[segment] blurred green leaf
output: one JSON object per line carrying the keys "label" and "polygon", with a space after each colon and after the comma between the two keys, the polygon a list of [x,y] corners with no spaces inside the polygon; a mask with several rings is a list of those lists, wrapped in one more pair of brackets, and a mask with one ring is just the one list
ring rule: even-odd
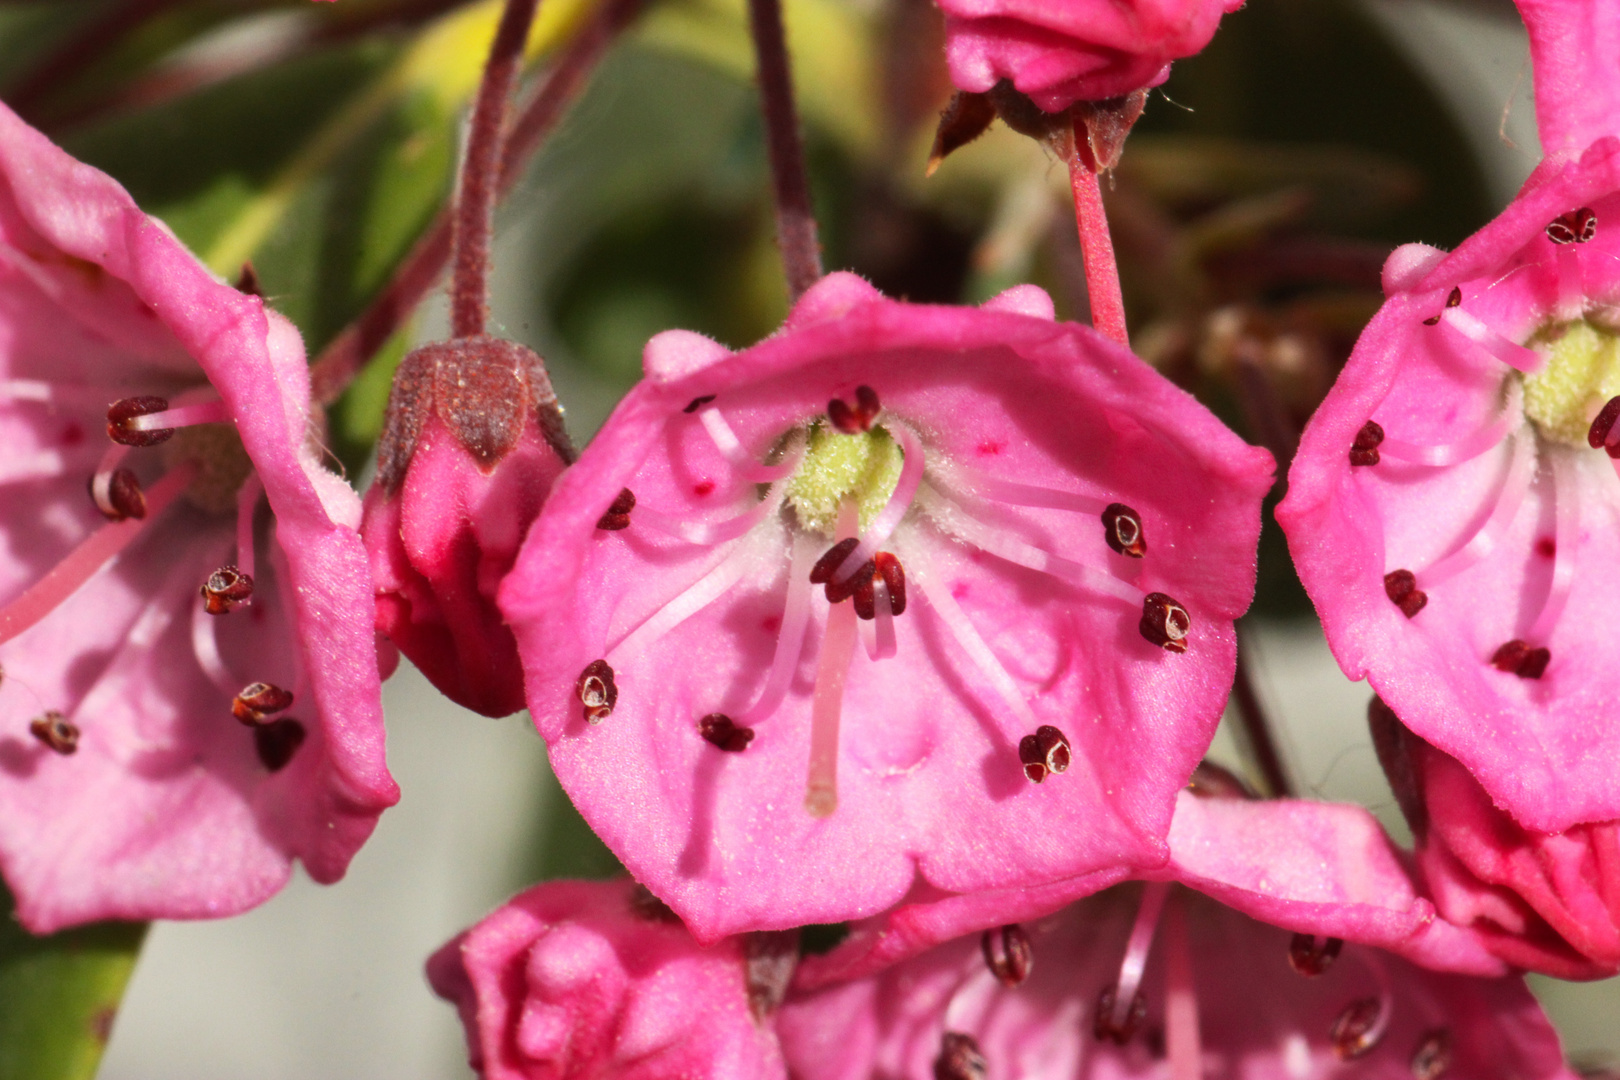
{"label": "blurred green leaf", "polygon": [[[123,990],[131,973],[146,932],[145,923],[101,923],[39,938],[29,934],[8,916],[0,924],[0,1080],[89,1080],[94,1076],[106,1044]],[[11,912],[13,899],[0,884],[0,910]]]}

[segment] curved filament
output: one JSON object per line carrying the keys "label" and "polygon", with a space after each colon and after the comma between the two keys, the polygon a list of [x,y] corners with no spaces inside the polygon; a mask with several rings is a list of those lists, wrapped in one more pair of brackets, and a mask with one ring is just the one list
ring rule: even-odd
{"label": "curved filament", "polygon": [[1435,445],[1418,444],[1386,436],[1377,448],[1381,456],[1407,463],[1426,466],[1449,466],[1464,463],[1496,447],[1510,432],[1521,409],[1510,401],[1509,407],[1489,423],[1451,443]]}
{"label": "curved filament", "polygon": [[737,547],[692,585],[655,611],[633,630],[608,650],[608,658],[616,667],[625,657],[631,657],[721,596],[743,577],[754,560],[753,551],[745,544]]}
{"label": "curved filament", "polygon": [[1065,510],[1090,515],[1101,515],[1113,500],[1100,499],[1078,493],[1013,482],[989,475],[970,468],[956,466],[947,474],[949,479],[960,484],[974,494],[989,500],[1017,506]]}
{"label": "curved filament", "polygon": [[753,726],[773,715],[781,703],[797,670],[809,621],[811,602],[814,587],[809,580],[809,574],[820,551],[820,539],[810,535],[799,535],[794,540],[789,571],[786,602],[771,668],[757,699],[740,715],[743,726]]}
{"label": "curved filament", "polygon": [[1543,358],[1534,350],[1511,341],[1473,315],[1456,307],[1445,309],[1441,321],[1497,359],[1524,373],[1532,373],[1540,368]]}
{"label": "curved filament", "polygon": [[717,522],[688,521],[638,504],[635,510],[636,520],[692,544],[711,544],[729,541],[745,534],[779,508],[787,492],[787,480],[777,480],[770,488],[765,498],[743,513]]}
{"label": "curved filament", "polygon": [[1534,465],[1533,438],[1519,437],[1514,440],[1512,456],[1506,476],[1496,493],[1494,508],[1480,528],[1462,544],[1430,567],[1417,573],[1418,582],[1426,588],[1444,581],[1470,567],[1493,552],[1516,516],[1530,487]]}
{"label": "curved filament", "polygon": [[1144,882],[1143,894],[1122,961],[1114,997],[1112,1024],[1117,1031],[1126,1029],[1129,1015],[1143,977],[1161,914],[1170,890],[1170,882]]}
{"label": "curved filament", "polygon": [[1576,496],[1578,479],[1575,475],[1575,464],[1567,454],[1554,451],[1552,455],[1552,497],[1554,501],[1555,537],[1553,574],[1546,597],[1530,632],[1530,640],[1545,644],[1558,624],[1571,592],[1576,567],[1574,556],[1580,531],[1580,507]]}
{"label": "curved filament", "polygon": [[[710,405],[699,411],[698,418],[714,445],[744,480],[752,482],[773,482],[791,474],[798,464],[798,453],[790,453],[785,460],[775,465],[761,465],[745,449],[734,431],[716,407]],[[802,454],[802,441],[798,449]]]}

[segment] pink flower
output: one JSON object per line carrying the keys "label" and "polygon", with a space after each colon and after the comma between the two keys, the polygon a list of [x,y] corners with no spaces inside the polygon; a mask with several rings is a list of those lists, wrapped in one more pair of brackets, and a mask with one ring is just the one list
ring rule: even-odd
{"label": "pink flower", "polygon": [[665,907],[630,881],[611,882],[553,882],[528,890],[438,951],[427,963],[428,977],[436,993],[457,1005],[467,1032],[470,1064],[486,1080],[664,1080],[675,1077],[702,1077],[706,1080],[768,1080],[786,1077],[770,1018],[791,969],[795,945],[790,935],[773,935],[763,950],[754,939],[733,938],[702,948]]}
{"label": "pink flower", "polygon": [[1515,966],[1571,979],[1605,978],[1620,972],[1620,821],[1582,823],[1555,834],[1525,829],[1493,805],[1476,780],[1457,761],[1414,736],[1376,697],[1368,709],[1379,751],[1417,839],[1417,862],[1440,913],[1449,921],[1475,931],[1489,950]]}
{"label": "pink flower", "polygon": [[356,497],[316,461],[304,354],[295,329],[260,302],[216,280],[110,178],[70,158],[0,107],[0,422],[9,434],[0,490],[0,665],[0,859],[24,924],[36,933],[87,920],[208,917],[235,913],[266,899],[286,881],[294,857],[319,881],[335,881],[398,791],[384,765],[378,674]]}
{"label": "pink flower", "polygon": [[[790,1071],[802,1080],[842,1076],[1029,1077],[1143,1076],[1324,1077],[1351,1071],[1396,1079],[1434,1080],[1441,1075],[1569,1079],[1555,1033],[1520,980],[1459,975],[1461,971],[1498,971],[1465,934],[1435,921],[1375,823],[1361,808],[1298,803],[1207,802],[1184,793],[1171,836],[1172,864],[1159,881],[1112,888],[1061,908],[1057,889],[963,898],[956,904],[919,905],[893,914],[879,934],[863,927],[831,956],[805,962],[777,1022]],[[1387,946],[1449,970],[1432,971],[1376,947]],[[1087,887],[1070,882],[1070,897],[1086,895]]]}
{"label": "pink flower", "polygon": [[857,277],[838,273],[808,292],[779,334],[737,355],[693,333],[667,332],[648,344],[644,379],[558,484],[499,597],[525,660],[529,703],[558,777],[600,836],[704,940],[743,930],[836,921],[886,909],[920,881],[954,892],[1030,883],[1114,866],[1161,864],[1173,799],[1212,735],[1234,670],[1233,620],[1251,600],[1258,514],[1271,463],[1141,361],[1085,328],[1053,322],[1047,295],[1026,285],[976,310],[889,302]]}
{"label": "pink flower", "polygon": [[985,92],[1005,78],[1047,112],[1060,112],[1078,100],[1094,101],[1118,97],[1165,82],[1171,61],[1201,52],[1213,36],[1221,15],[1240,8],[1244,0],[939,0],[946,17],[947,56],[953,81],[962,91]]}
{"label": "pink flower", "polygon": [[[1597,120],[1572,106],[1571,69],[1603,71],[1583,92],[1600,101],[1616,93],[1615,11],[1608,5],[1527,3],[1537,74],[1538,116],[1554,150],[1505,212],[1449,255],[1416,244],[1395,251],[1384,270],[1387,303],[1365,331],[1341,376],[1305,432],[1278,515],[1336,657],[1350,678],[1366,678],[1419,737],[1463,763],[1494,801],[1526,828],[1544,833],[1620,816],[1620,725],[1602,722],[1619,691],[1620,637],[1606,630],[1620,595],[1620,490],[1611,466],[1620,436],[1620,363],[1615,306],[1620,295],[1620,139],[1609,133],[1584,146]],[[1601,62],[1569,54],[1566,47],[1609,48]],[[1602,25],[1586,34],[1579,19]]]}
{"label": "pink flower", "polygon": [[523,674],[512,633],[495,605],[495,596],[556,477],[573,455],[545,369],[533,352],[509,341],[480,336],[427,345],[405,357],[391,393],[387,425],[379,445],[379,473],[366,498],[362,529],[375,577],[377,625],[451,700],[486,715],[503,716],[523,709]]}

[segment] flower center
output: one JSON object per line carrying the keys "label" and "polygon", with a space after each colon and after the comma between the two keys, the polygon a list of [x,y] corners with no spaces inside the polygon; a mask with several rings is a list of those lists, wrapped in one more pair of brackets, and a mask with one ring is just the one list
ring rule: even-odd
{"label": "flower center", "polygon": [[1544,438],[1571,446],[1586,447],[1589,428],[1594,417],[1608,400],[1620,395],[1620,336],[1583,319],[1547,328],[1532,339],[1532,345],[1547,358],[1540,369],[1524,377],[1524,411]]}
{"label": "flower center", "polygon": [[846,499],[856,503],[861,530],[867,529],[895,492],[902,472],[904,452],[884,427],[843,435],[819,419],[812,424],[804,459],[788,484],[787,497],[801,527],[832,539],[836,531],[839,509]]}
{"label": "flower center", "polygon": [[222,516],[236,513],[238,509],[238,494],[253,471],[253,467],[234,425],[213,423],[182,428],[163,448],[166,467],[172,469],[186,463],[194,463],[199,471],[185,492],[187,500],[204,512]]}

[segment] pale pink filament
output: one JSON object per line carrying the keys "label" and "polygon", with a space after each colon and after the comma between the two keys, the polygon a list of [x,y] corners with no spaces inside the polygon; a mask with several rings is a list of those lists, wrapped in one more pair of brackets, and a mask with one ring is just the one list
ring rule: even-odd
{"label": "pale pink filament", "polygon": [[1488,326],[1475,316],[1457,307],[1445,309],[1442,315],[1442,322],[1496,358],[1524,373],[1532,373],[1541,367],[1543,359],[1536,351],[1515,343]]}
{"label": "pale pink filament", "polygon": [[194,654],[202,671],[216,687],[225,693],[233,696],[244,685],[241,681],[234,679],[222,656],[217,639],[217,629],[221,620],[207,613],[204,600],[199,595],[191,605],[191,619],[190,634]]}
{"label": "pale pink filament", "polygon": [[121,464],[132,448],[127,445],[116,443],[109,443],[103,453],[91,480],[90,493],[93,501],[103,513],[112,516],[121,516],[121,510],[113,504],[111,493],[111,484],[114,472]]}
{"label": "pale pink filament", "polygon": [[924,473],[925,460],[921,442],[908,426],[889,419],[885,425],[901,446],[903,457],[901,472],[895,489],[852,553],[844,559],[835,573],[834,580],[839,583],[846,581],[880,551],[893,533],[914,500]]}
{"label": "pale pink filament", "polygon": [[870,640],[866,644],[869,658],[875,661],[893,658],[897,653],[897,641],[891,604],[891,596],[885,579],[880,575],[874,579],[874,618],[869,621],[863,621],[862,625],[871,628]]}
{"label": "pale pink filament", "polygon": [[751,482],[771,482],[790,475],[797,466],[798,458],[797,454],[790,454],[787,459],[774,466],[759,464],[742,445],[737,435],[716,407],[709,405],[698,412],[698,419],[717,449],[737,471],[740,477]]}
{"label": "pale pink filament", "polygon": [[635,656],[647,645],[661,637],[717,599],[741,580],[755,560],[755,553],[748,544],[739,544],[714,567],[684,591],[655,611],[608,651],[608,658],[617,665],[621,659]]}
{"label": "pale pink filament", "polygon": [[11,640],[39,622],[66,600],[138,536],[145,524],[155,518],[189,485],[199,468],[195,464],[185,464],[171,471],[146,493],[147,518],[111,522],[97,528],[53,568],[0,611],[0,644]]}
{"label": "pale pink filament", "polygon": [[1112,1012],[1110,1020],[1115,1030],[1124,1030],[1143,977],[1160,917],[1171,887],[1169,882],[1145,882],[1141,902],[1127,944],[1116,985]]}
{"label": "pale pink filament", "polygon": [[179,428],[202,424],[226,422],[231,420],[231,414],[224,402],[217,399],[212,401],[183,405],[134,417],[128,423],[129,428],[138,431],[154,431]]}
{"label": "pale pink filament", "polygon": [[1513,441],[1512,456],[1506,476],[1496,493],[1494,507],[1480,528],[1462,544],[1430,567],[1416,573],[1419,584],[1425,588],[1444,581],[1470,567],[1493,552],[1516,516],[1530,487],[1535,458],[1532,437],[1516,437]]}
{"label": "pale pink filament", "polygon": [[957,603],[947,583],[935,579],[928,559],[920,551],[908,550],[905,557],[909,580],[915,584],[963,649],[1002,698],[1024,731],[1032,731],[1039,725],[1023,693]]}
{"label": "pale pink filament", "polygon": [[[858,619],[851,602],[829,605],[826,628],[821,646],[812,700],[811,736],[805,808],[815,818],[826,818],[835,811],[837,804],[837,765],[840,722],[845,684],[856,641]],[[841,540],[853,535],[858,525],[858,510],[852,501],[846,500],[840,510],[837,538]]]}
{"label": "pale pink filament", "polygon": [[1487,424],[1451,443],[1435,445],[1420,444],[1387,437],[1378,446],[1379,455],[1398,461],[1425,466],[1449,466],[1464,463],[1497,446],[1509,433],[1519,412],[1518,407],[1511,406]]}
{"label": "pale pink filament", "polygon": [[973,493],[990,500],[1018,506],[1066,510],[1100,516],[1111,501],[1076,493],[1013,482],[959,466],[950,470],[948,478],[960,483]]}
{"label": "pale pink filament", "polygon": [[1165,919],[1167,989],[1165,1007],[1165,1040],[1171,1080],[1202,1080],[1202,1052],[1198,1005],[1184,903],[1173,904]]}
{"label": "pale pink filament", "polygon": [[66,384],[43,380],[13,379],[0,381],[0,399],[16,402],[33,402],[57,405],[70,404],[82,404],[104,400],[106,394],[104,389],[76,384]]}
{"label": "pale pink filament", "polygon": [[918,498],[942,530],[983,551],[1020,566],[1057,577],[1139,608],[1145,594],[1135,586],[1114,576],[1025,543],[1009,532],[981,522],[956,505],[930,489],[924,489]]}
{"label": "pale pink filament", "polygon": [[236,568],[250,579],[255,576],[255,544],[254,521],[258,503],[263,493],[263,484],[256,471],[249,475],[237,493],[236,558]]}
{"label": "pale pink filament", "polygon": [[1552,474],[1551,495],[1554,502],[1555,531],[1552,578],[1540,611],[1530,632],[1530,641],[1538,644],[1546,642],[1559,622],[1570,594],[1575,574],[1575,561],[1573,554],[1578,544],[1580,525],[1580,507],[1576,497],[1578,480],[1575,474],[1576,464],[1567,453],[1554,449],[1551,453]]}
{"label": "pale pink filament", "polygon": [[797,670],[809,621],[811,602],[814,587],[809,580],[809,575],[820,550],[820,541],[812,535],[800,535],[794,539],[788,575],[787,597],[772,664],[758,698],[741,716],[744,726],[752,726],[773,715],[783,700]]}
{"label": "pale pink filament", "polygon": [[689,521],[638,504],[633,512],[635,520],[694,544],[709,544],[725,542],[742,536],[779,509],[787,490],[787,480],[780,480],[773,484],[764,500],[760,501],[741,514],[716,522]]}
{"label": "pale pink filament", "polygon": [[1565,321],[1577,319],[1585,312],[1585,290],[1578,244],[1566,244],[1556,247],[1556,268],[1558,288],[1557,317]]}

